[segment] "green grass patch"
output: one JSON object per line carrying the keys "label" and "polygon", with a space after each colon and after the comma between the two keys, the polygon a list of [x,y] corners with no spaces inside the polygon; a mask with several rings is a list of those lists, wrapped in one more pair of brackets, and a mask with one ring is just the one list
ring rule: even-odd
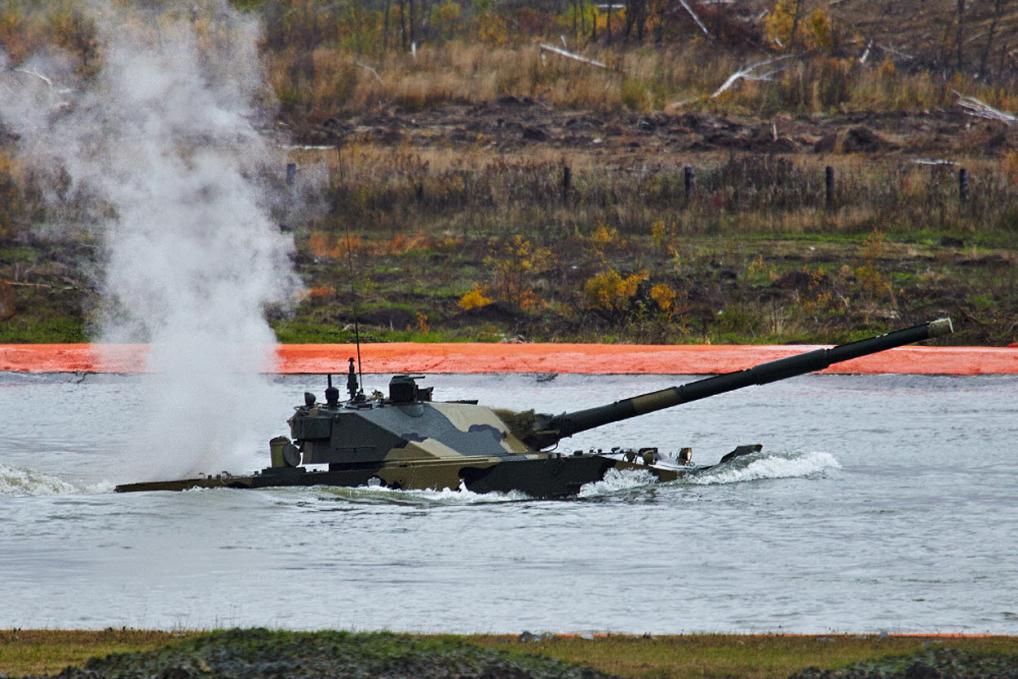
{"label": "green grass patch", "polygon": [[10,247],[4,247],[0,248],[0,262],[18,263],[23,264],[31,264],[37,262],[40,254],[37,249],[29,246],[12,246]]}
{"label": "green grass patch", "polygon": [[75,343],[89,341],[84,326],[79,319],[62,315],[47,316],[36,314],[16,316],[0,323],[0,343]]}

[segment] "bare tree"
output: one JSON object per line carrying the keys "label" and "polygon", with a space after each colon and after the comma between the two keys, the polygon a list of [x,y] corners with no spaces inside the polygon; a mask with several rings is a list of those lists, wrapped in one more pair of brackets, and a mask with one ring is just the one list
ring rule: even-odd
{"label": "bare tree", "polygon": [[804,2],[804,0],[795,0],[794,10],[792,20],[792,24],[789,37],[789,48],[795,47],[797,43],[797,36],[799,24],[801,20]]}
{"label": "bare tree", "polygon": [[963,39],[965,12],[965,0],[957,0],[957,21],[956,50],[956,69],[960,72],[963,68]]}
{"label": "bare tree", "polygon": [[614,8],[613,0],[608,0],[607,11],[606,27],[607,31],[607,44],[611,45],[612,41],[612,16]]}
{"label": "bare tree", "polygon": [[638,41],[642,42],[644,34],[645,25],[647,14],[647,0],[627,0],[626,5],[626,22],[624,30],[625,39],[628,43],[634,28],[636,29],[636,36]]}
{"label": "bare tree", "polygon": [[384,9],[383,38],[383,42],[382,53],[383,59],[388,49],[389,43],[390,14],[391,0],[385,0]]}
{"label": "bare tree", "polygon": [[993,18],[989,27],[987,41],[980,60],[979,75],[984,78],[988,75],[988,64],[992,50],[994,37],[1006,0],[995,0]]}
{"label": "bare tree", "polygon": [[406,13],[405,10],[405,6],[406,0],[399,0],[400,35],[400,40],[402,51],[407,51],[408,47],[406,23],[405,18]]}
{"label": "bare tree", "polygon": [[409,6],[409,38],[412,50],[416,45],[415,12],[415,7],[414,0],[408,0]]}

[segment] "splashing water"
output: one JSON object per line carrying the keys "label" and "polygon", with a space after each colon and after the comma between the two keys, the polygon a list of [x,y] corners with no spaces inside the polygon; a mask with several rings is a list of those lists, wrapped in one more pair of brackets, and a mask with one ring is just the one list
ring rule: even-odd
{"label": "splashing water", "polygon": [[609,469],[602,480],[586,484],[581,487],[578,497],[587,498],[609,496],[645,487],[657,482],[657,477],[652,473],[646,470],[622,470],[614,469]]}
{"label": "splashing water", "polygon": [[376,487],[363,486],[355,487],[319,487],[315,489],[319,497],[326,499],[340,499],[353,502],[416,505],[457,505],[494,504],[525,501],[535,499],[521,491],[478,493],[468,490],[462,482],[458,489],[445,488],[440,490],[397,490],[380,486]]}
{"label": "splashing water", "polygon": [[102,482],[85,486],[76,486],[57,477],[33,470],[0,465],[0,496],[37,496],[60,495],[84,493],[101,493],[111,491],[114,486],[106,482]]}
{"label": "splashing water", "polygon": [[703,485],[728,484],[765,479],[773,479],[807,477],[822,473],[831,469],[840,469],[841,465],[833,455],[825,452],[812,452],[808,453],[781,455],[766,455],[761,457],[755,454],[746,456],[699,474],[690,475],[686,479],[687,483]]}
{"label": "splashing water", "polygon": [[0,496],[20,496],[51,495],[72,493],[77,490],[74,486],[60,479],[36,471],[10,467],[0,464]]}
{"label": "splashing water", "polygon": [[[99,206],[91,210],[104,246],[102,341],[148,341],[151,345],[147,368],[152,374],[145,402],[125,408],[122,425],[134,431],[131,454],[138,475],[159,478],[248,465],[244,454],[265,444],[251,439],[254,423],[277,415],[265,410],[269,386],[260,374],[268,368],[275,339],[263,313],[266,305],[287,303],[299,286],[288,257],[294,248],[269,217],[269,194],[259,177],[276,155],[255,126],[264,92],[256,45],[260,27],[222,0],[211,0],[192,9],[168,8],[157,15],[135,6],[98,2],[87,5],[102,44],[103,64],[97,75],[69,89],[48,84],[44,78],[25,77],[0,83],[15,95],[0,97],[0,120],[20,135],[20,155],[53,177],[65,171],[73,185],[68,194],[89,197]],[[34,58],[29,71],[73,78],[67,66],[45,55]]]}

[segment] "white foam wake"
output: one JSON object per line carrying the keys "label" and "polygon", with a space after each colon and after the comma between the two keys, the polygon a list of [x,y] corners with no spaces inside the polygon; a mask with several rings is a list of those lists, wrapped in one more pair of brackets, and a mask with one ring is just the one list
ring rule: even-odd
{"label": "white foam wake", "polygon": [[822,473],[830,469],[840,469],[841,465],[832,454],[824,452],[811,452],[807,453],[795,453],[783,455],[749,456],[707,471],[701,474],[694,474],[687,477],[688,483],[704,485],[726,484],[765,479],[772,479],[806,477]]}
{"label": "white foam wake", "polygon": [[112,490],[113,485],[105,482],[84,486],[76,486],[57,477],[33,470],[0,465],[0,496],[40,496],[107,492]]}
{"label": "white foam wake", "polygon": [[524,501],[534,499],[521,491],[479,493],[471,492],[462,482],[458,489],[445,488],[440,490],[398,490],[380,486],[374,487],[365,486],[351,487],[316,487],[315,490],[324,495],[354,501],[417,505],[456,505],[487,504]]}
{"label": "white foam wake", "polygon": [[609,469],[602,480],[586,484],[581,487],[578,497],[582,498],[599,497],[618,493],[647,486],[657,482],[657,477],[648,470],[623,470]]}

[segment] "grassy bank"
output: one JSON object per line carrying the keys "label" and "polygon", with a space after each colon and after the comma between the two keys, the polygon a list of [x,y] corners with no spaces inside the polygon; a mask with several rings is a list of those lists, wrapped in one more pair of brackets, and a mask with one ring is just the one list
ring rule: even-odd
{"label": "grassy bank", "polygon": [[[851,154],[822,157],[677,152],[662,147],[651,164],[619,146],[601,152],[555,149],[547,142],[507,151],[479,147],[409,148],[366,143],[335,150],[302,151],[290,156],[300,166],[294,200],[276,216],[291,228],[296,249],[294,263],[307,288],[290,310],[272,309],[269,318],[281,342],[351,342],[356,318],[367,341],[500,341],[505,340],[664,343],[820,343],[841,341],[949,314],[957,321],[952,343],[1002,345],[1018,341],[1018,243],[1014,229],[1018,189],[999,162],[973,159],[967,165],[974,178],[968,203],[959,202],[953,168],[918,166],[901,157],[863,158]],[[0,243],[0,342],[75,342],[89,336],[102,312],[101,284],[92,276],[102,267],[103,247],[98,235],[53,226],[28,224],[23,233]],[[833,205],[826,205],[824,169],[832,166],[837,182]],[[691,192],[685,191],[683,166],[696,168]],[[563,196],[563,167],[570,167],[570,183]]]}
{"label": "grassy bank", "polygon": [[[868,636],[681,635],[649,638],[614,636],[589,640],[576,637],[537,638],[530,640],[501,636],[422,636],[352,635],[331,632],[304,636],[286,632],[218,633],[210,637],[198,632],[158,632],[137,630],[77,631],[0,630],[0,673],[11,677],[55,673],[69,665],[82,665],[87,659],[111,654],[141,652],[180,646],[197,657],[217,644],[232,644],[236,649],[252,642],[260,648],[290,648],[293,644],[307,648],[360,649],[365,658],[403,658],[403,654],[423,652],[437,658],[462,657],[464,646],[508,653],[497,658],[515,660],[534,656],[588,666],[606,674],[632,678],[711,677],[784,678],[807,667],[836,668],[885,656],[906,655],[933,648],[959,649],[968,652],[1018,654],[1018,638],[996,637],[965,639],[934,639]],[[524,667],[535,667],[534,663],[523,662]]]}
{"label": "grassy bank", "polygon": [[[754,2],[752,11],[694,2],[713,38],[706,39],[687,13],[635,1],[609,15],[592,2],[507,4],[436,2],[347,3],[234,1],[233,5],[264,20],[260,48],[278,140],[318,144],[314,149],[283,151],[261,179],[277,220],[295,239],[294,264],[307,289],[288,309],[269,309],[270,322],[281,342],[350,342],[357,319],[369,341],[509,340],[660,343],[833,343],[946,314],[958,321],[953,343],[1003,345],[1018,339],[1018,133],[1014,125],[965,115],[954,91],[975,95],[1013,111],[1015,70],[1004,49],[1017,36],[1018,15],[988,3],[956,17],[927,3],[806,3],[803,25],[791,32],[788,0]],[[15,137],[0,130],[0,342],[74,342],[94,336],[112,296],[101,289],[105,246],[93,216],[116,214],[110,205],[89,204],[89,192],[69,194],[17,156]],[[28,64],[39,49],[60,48],[76,77],[89,81],[102,67],[103,51],[85,3],[63,0],[51,3],[10,2],[0,12],[0,39],[12,68]],[[214,6],[199,2],[191,9],[167,5],[167,15],[186,12],[200,52],[213,57],[229,34]],[[708,96],[743,64],[781,58],[770,80],[744,80],[717,97]],[[595,68],[539,51],[543,39],[603,60],[610,68]],[[296,163],[295,182],[285,184],[287,162]],[[958,31],[937,29],[957,19]]]}

